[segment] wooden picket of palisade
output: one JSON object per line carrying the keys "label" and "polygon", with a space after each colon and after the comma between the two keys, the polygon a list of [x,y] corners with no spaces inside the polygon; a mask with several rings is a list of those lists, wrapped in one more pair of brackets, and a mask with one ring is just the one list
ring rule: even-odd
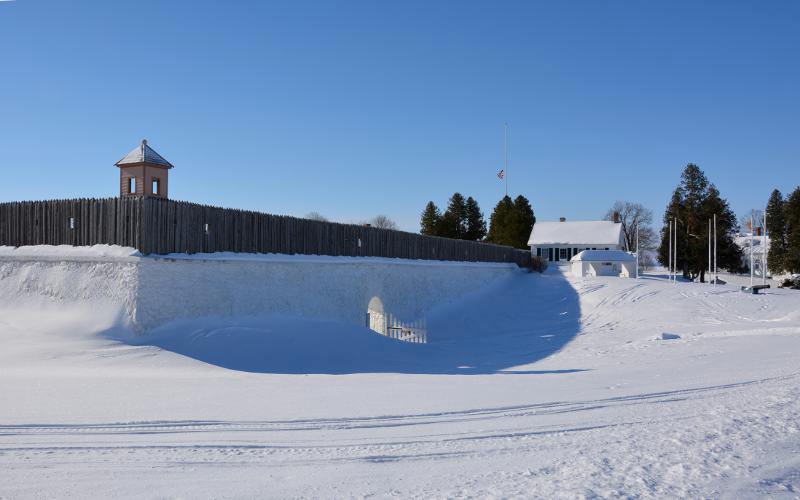
{"label": "wooden picket of palisade", "polygon": [[134,247],[144,254],[233,252],[386,257],[414,259],[484,262],[510,262],[526,268],[531,264],[530,251],[480,242],[451,239],[357,225],[326,222],[209,206],[180,201],[151,198],[124,197],[122,198],[55,200],[0,203],[0,245],[13,246],[36,245],[65,245],[82,246],[100,244],[112,244]]}

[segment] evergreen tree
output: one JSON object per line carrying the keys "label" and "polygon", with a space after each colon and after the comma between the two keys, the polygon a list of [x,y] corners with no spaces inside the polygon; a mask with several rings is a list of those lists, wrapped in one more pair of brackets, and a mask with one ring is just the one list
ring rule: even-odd
{"label": "evergreen tree", "polygon": [[515,215],[515,207],[512,199],[508,196],[504,196],[495,207],[490,217],[490,222],[487,240],[496,244],[513,246],[515,242],[512,226]]}
{"label": "evergreen tree", "polygon": [[727,269],[734,272],[740,271],[742,267],[742,252],[733,240],[733,233],[737,227],[736,217],[715,186],[709,182],[702,170],[696,164],[689,164],[683,171],[680,184],[675,190],[664,214],[664,225],[661,232],[662,239],[658,252],[659,261],[665,266],[669,263],[670,245],[669,224],[672,219],[676,221],[675,235],[677,246],[677,268],[690,280],[699,277],[703,282],[705,271],[708,267],[708,221],[715,213],[717,217],[717,250],[718,267]]}
{"label": "evergreen tree", "polygon": [[441,219],[440,232],[440,236],[456,239],[464,239],[467,228],[467,224],[466,203],[464,198],[460,193],[456,192],[451,197],[449,201],[448,207]]}
{"label": "evergreen tree", "polygon": [[528,199],[519,194],[514,201],[514,211],[513,226],[514,242],[512,246],[519,248],[528,248],[528,242],[535,220],[534,212]]}
{"label": "evergreen tree", "polygon": [[433,201],[429,201],[426,206],[421,216],[421,229],[420,233],[424,235],[438,236],[441,222],[442,216],[440,211]]}
{"label": "evergreen tree", "polygon": [[[738,227],[736,216],[726,200],[722,198],[716,186],[711,183],[703,208],[706,221],[716,214],[717,224],[717,257],[718,267],[735,273],[745,271],[742,249],[734,242],[734,234]],[[706,240],[699,245],[700,249],[705,252],[703,261],[707,267],[708,253],[707,233],[703,233]]]}
{"label": "evergreen tree", "polygon": [[786,242],[787,252],[785,258],[785,270],[791,273],[800,273],[800,187],[797,187],[787,199],[785,205],[786,231]]}
{"label": "evergreen tree", "polygon": [[784,272],[786,263],[785,262],[787,254],[785,202],[780,191],[775,188],[770,197],[766,209],[767,226],[766,228],[770,242],[768,254],[768,267],[771,272],[777,274]]}
{"label": "evergreen tree", "polygon": [[663,219],[663,226],[661,232],[661,242],[658,249],[658,261],[665,267],[669,266],[669,257],[671,253],[670,246],[670,223],[675,218],[680,218],[684,212],[683,197],[680,185],[674,191],[670,201],[665,211]]}
{"label": "evergreen tree", "polygon": [[465,208],[466,228],[464,239],[476,241],[482,240],[487,235],[486,223],[482,212],[476,200],[471,197],[467,197]]}

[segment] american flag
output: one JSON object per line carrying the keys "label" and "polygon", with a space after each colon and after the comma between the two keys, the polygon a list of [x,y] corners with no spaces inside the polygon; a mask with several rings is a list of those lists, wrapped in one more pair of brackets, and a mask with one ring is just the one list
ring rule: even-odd
{"label": "american flag", "polygon": [[498,172],[497,176],[500,180],[504,179],[505,174],[504,169],[502,169]]}

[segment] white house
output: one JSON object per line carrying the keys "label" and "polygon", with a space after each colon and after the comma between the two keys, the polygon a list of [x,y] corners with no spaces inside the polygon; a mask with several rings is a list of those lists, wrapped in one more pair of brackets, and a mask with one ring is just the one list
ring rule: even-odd
{"label": "white house", "polygon": [[594,276],[613,276],[630,277],[635,276],[636,259],[634,255],[620,250],[584,250],[571,258],[572,274],[579,277]]}
{"label": "white house", "polygon": [[531,247],[532,254],[543,257],[550,262],[569,263],[572,257],[585,250],[626,250],[623,237],[621,224],[613,221],[578,221],[568,222],[563,218],[558,222],[536,222],[532,230],[528,243]]}

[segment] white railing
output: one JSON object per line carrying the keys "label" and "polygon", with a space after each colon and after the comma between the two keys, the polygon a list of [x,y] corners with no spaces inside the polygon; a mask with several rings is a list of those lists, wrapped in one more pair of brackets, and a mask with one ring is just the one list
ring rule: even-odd
{"label": "white railing", "polygon": [[400,320],[390,313],[372,311],[367,313],[367,327],[380,334],[393,339],[414,343],[427,343],[427,331],[426,322],[424,318],[408,322]]}

